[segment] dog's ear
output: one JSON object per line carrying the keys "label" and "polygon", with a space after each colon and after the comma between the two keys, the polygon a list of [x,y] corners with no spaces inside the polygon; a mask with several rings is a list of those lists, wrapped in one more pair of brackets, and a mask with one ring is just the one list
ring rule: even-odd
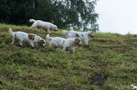
{"label": "dog's ear", "polygon": [[76,37],[80,37],[79,36],[76,32]]}
{"label": "dog's ear", "polygon": [[39,43],[41,45],[45,43],[44,40],[40,40]]}
{"label": "dog's ear", "polygon": [[39,41],[39,45],[43,47],[47,46],[46,45],[45,39],[44,41],[43,39]]}
{"label": "dog's ear", "polygon": [[34,40],[35,38],[35,36],[31,34],[28,34],[28,36],[30,40]]}
{"label": "dog's ear", "polygon": [[90,33],[89,31],[88,36],[94,38],[94,35],[91,31]]}
{"label": "dog's ear", "polygon": [[44,44],[44,40],[40,40],[39,43],[39,45],[43,46],[41,45]]}
{"label": "dog's ear", "polygon": [[80,39],[78,38],[75,39],[75,44],[78,45],[79,45]]}

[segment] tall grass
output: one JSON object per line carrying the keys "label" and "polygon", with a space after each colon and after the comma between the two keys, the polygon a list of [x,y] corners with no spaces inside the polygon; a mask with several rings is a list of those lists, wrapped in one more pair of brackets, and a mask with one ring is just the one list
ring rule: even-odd
{"label": "tall grass", "polygon": [[[133,88],[129,85],[133,84],[137,85],[137,37],[134,35],[125,35],[106,33],[95,33],[95,38],[90,40],[88,45],[84,45],[80,47],[75,50],[75,55],[71,54],[70,52],[62,53],[60,49],[51,49],[47,46],[46,48],[33,49],[28,47],[21,47],[17,44],[12,46],[10,44],[11,40],[11,36],[8,32],[8,28],[12,28],[14,32],[20,30],[29,33],[33,33],[38,35],[45,39],[47,33],[41,30],[39,33],[36,29],[29,30],[27,26],[18,26],[12,25],[0,24],[0,89],[15,90],[72,90],[130,90]],[[58,29],[60,30],[56,32],[52,31],[50,36],[54,36],[65,37],[62,33],[62,29]]]}

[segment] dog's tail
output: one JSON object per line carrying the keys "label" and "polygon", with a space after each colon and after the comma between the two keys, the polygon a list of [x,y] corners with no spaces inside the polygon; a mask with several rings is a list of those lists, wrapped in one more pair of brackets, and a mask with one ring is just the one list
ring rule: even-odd
{"label": "dog's tail", "polygon": [[68,35],[69,31],[66,31],[64,30],[62,31],[64,35]]}
{"label": "dog's tail", "polygon": [[49,34],[47,34],[46,39],[50,38],[49,37]]}
{"label": "dog's tail", "polygon": [[50,42],[52,40],[51,37],[50,38],[48,33],[46,37],[47,42]]}
{"label": "dog's tail", "polygon": [[29,19],[29,22],[35,22],[37,20],[33,19]]}
{"label": "dog's tail", "polygon": [[14,36],[14,34],[11,28],[9,28],[8,32],[13,36]]}

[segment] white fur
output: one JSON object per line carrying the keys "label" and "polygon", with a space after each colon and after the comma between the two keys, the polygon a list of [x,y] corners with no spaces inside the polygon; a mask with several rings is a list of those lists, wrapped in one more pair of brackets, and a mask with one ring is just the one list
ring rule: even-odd
{"label": "white fur", "polygon": [[31,19],[28,21],[33,22],[32,27],[31,25],[30,29],[34,27],[37,27],[39,31],[39,29],[41,29],[46,30],[49,34],[51,29],[52,30],[57,31],[58,30],[57,26],[49,22],[41,21],[43,20],[37,20]]}
{"label": "white fur", "polygon": [[131,87],[134,87],[132,88],[137,90],[137,86],[136,86],[133,84],[132,83]]}
{"label": "white fur", "polygon": [[[34,48],[35,47],[40,45],[43,47],[47,46],[46,45],[46,41],[39,36],[38,36],[34,34],[30,34],[23,32],[19,31],[15,32],[13,32],[11,28],[9,28],[9,32],[12,36],[12,40],[11,45],[15,45],[14,44],[17,40],[19,43],[19,45],[23,46],[23,42],[24,42],[28,44],[32,47]],[[27,36],[29,35],[33,35],[34,36],[34,40],[32,40]],[[41,39],[43,42],[41,45],[40,43]]]}
{"label": "white fur", "polygon": [[90,37],[94,37],[94,34],[93,33],[89,31],[90,32],[82,32],[70,31],[66,31],[64,30],[62,31],[64,35],[66,35],[67,38],[72,38],[79,37],[82,41],[83,39],[83,43],[84,41],[87,46],[88,44],[88,40],[89,42]]}
{"label": "white fur", "polygon": [[[66,39],[59,37],[49,37],[49,33],[46,37],[47,42],[49,43],[49,47],[58,48],[56,47],[62,48],[63,53],[64,51],[65,53],[66,49],[70,49],[74,54],[76,52],[74,51],[76,47],[82,45],[82,41],[78,38],[70,38]],[[75,42],[76,39],[80,40],[79,41],[79,42],[77,45]]]}

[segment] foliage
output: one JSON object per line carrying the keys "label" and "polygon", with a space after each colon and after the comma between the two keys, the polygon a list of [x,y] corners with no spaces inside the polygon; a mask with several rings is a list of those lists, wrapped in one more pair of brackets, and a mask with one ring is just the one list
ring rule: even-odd
{"label": "foliage", "polygon": [[60,28],[69,28],[73,27],[75,29],[86,31],[86,30],[90,30],[95,31],[99,30],[99,27],[97,23],[96,23],[98,16],[94,9],[96,4],[96,0],[92,1],[86,0],[0,0],[0,12],[1,10],[0,17],[0,22],[3,23],[13,24],[20,25],[30,25],[29,21],[27,21],[31,18],[38,19],[45,21],[51,22],[55,24]]}
{"label": "foliage", "polygon": [[[57,14],[57,15],[55,19],[56,22],[56,18],[61,18],[59,20],[60,24],[59,22],[60,25],[64,24],[68,26],[69,27],[67,28],[72,27],[75,29],[80,30],[80,29],[84,31],[92,30],[93,31],[98,31],[99,29],[99,28],[98,24],[96,24],[98,16],[97,12],[96,14],[94,8],[95,8],[96,2],[96,0],[91,0],[93,1],[87,0],[51,0],[54,1],[54,4],[56,8],[55,9],[57,10],[55,10]],[[64,28],[66,28],[65,25]]]}
{"label": "foliage", "polygon": [[30,23],[27,21],[31,18],[37,19],[41,19],[47,21],[51,21],[54,15],[55,15],[53,11],[54,8],[52,7],[54,7],[52,3],[51,4],[50,0],[0,0],[0,12],[1,10],[0,17],[1,17],[0,20],[2,22],[7,23],[20,25],[21,24],[26,24]]}

